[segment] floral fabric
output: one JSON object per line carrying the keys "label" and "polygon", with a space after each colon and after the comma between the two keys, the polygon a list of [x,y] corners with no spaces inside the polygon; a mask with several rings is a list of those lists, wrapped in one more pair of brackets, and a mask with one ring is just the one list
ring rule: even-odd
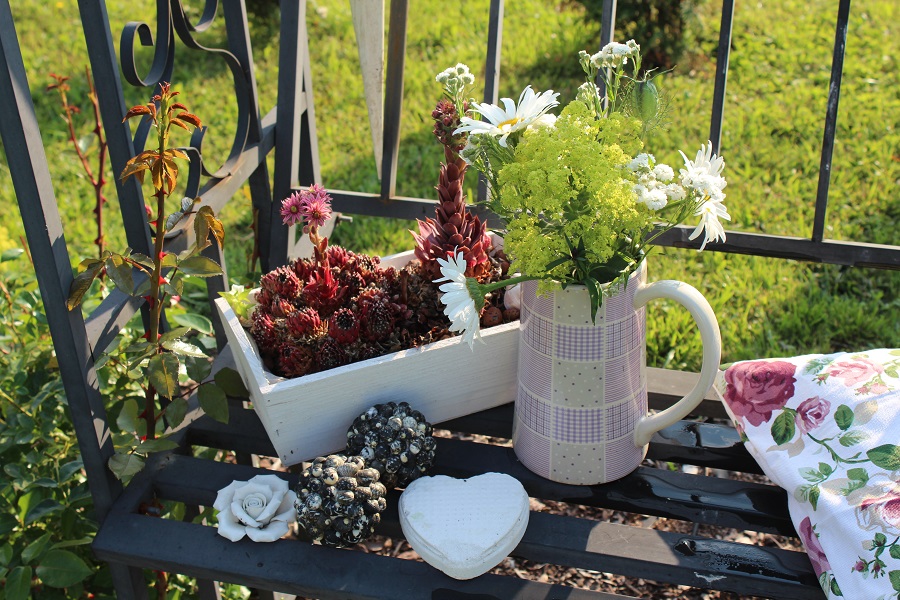
{"label": "floral fabric", "polygon": [[784,359],[746,361],[734,364],[724,372],[723,395],[726,407],[749,450],[769,478],[788,491],[791,517],[827,597],[875,600],[900,598],[900,409],[900,349],[883,349],[857,353],[806,356]]}

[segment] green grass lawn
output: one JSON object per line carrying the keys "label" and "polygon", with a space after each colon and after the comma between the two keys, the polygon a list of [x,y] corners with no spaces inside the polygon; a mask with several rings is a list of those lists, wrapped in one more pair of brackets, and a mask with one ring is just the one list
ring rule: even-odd
{"label": "green grass lawn", "polygon": [[[834,2],[787,0],[737,4],[722,151],[726,159],[727,205],[733,218],[728,229],[802,236],[810,235],[836,13]],[[699,288],[714,306],[723,332],[725,361],[754,357],[900,345],[900,273],[855,270],[717,253],[660,249],[650,261],[650,279],[679,278]],[[892,0],[867,0],[853,4],[826,235],[836,239],[895,244],[900,241],[894,225],[900,210],[900,139],[896,116],[900,111],[900,7]],[[83,69],[87,62],[75,0],[33,2],[13,1],[12,5],[68,239],[80,256],[93,252],[92,192],[68,143],[55,96],[44,92],[49,72],[72,75],[72,100],[84,99]],[[440,94],[433,74],[460,61],[483,74],[488,2],[450,4],[419,0],[410,9],[398,195],[432,197],[442,151],[431,135],[429,113]],[[374,192],[378,190],[349,5],[345,0],[309,0],[307,12],[323,182],[326,187]],[[581,80],[576,51],[596,48],[600,25],[587,17],[583,4],[573,1],[521,0],[508,4],[503,35],[501,95],[516,97],[525,85],[560,91],[567,100]],[[707,137],[718,30],[718,3],[700,1],[687,17],[686,50],[672,73],[662,76],[662,88],[672,101],[668,128],[650,141],[650,152],[678,168],[678,148],[691,156]],[[210,126],[208,160],[221,162],[230,144],[235,104],[230,99],[230,77],[220,60],[178,47],[175,83],[192,109]],[[648,355],[652,365],[697,368],[700,348],[686,311],[661,302],[649,311]],[[356,250],[385,253],[410,247],[409,223],[357,217],[352,225],[339,227],[334,239]],[[252,30],[259,88],[265,110],[275,104],[279,32],[275,20],[256,18]],[[250,238],[249,195],[244,193],[226,208],[229,274],[237,281],[251,283],[245,275]],[[115,36],[127,19],[155,20],[152,5],[139,10],[124,0],[107,2]],[[0,225],[0,250],[20,245],[21,227],[13,218]],[[11,180],[0,173],[0,206],[9,211],[14,201]],[[225,32],[220,26],[199,37],[207,46],[222,46]],[[128,104],[146,102],[147,90],[127,90]],[[114,214],[109,229],[113,247],[123,246]]]}

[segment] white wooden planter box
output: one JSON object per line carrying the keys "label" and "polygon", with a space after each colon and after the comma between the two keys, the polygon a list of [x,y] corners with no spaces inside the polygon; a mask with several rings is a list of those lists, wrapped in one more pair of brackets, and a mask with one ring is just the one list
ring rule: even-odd
{"label": "white wooden planter box", "polygon": [[[358,415],[373,404],[406,401],[434,424],[511,402],[515,397],[519,325],[518,321],[482,330],[483,344],[476,342],[473,351],[457,337],[293,379],[277,376],[265,369],[254,342],[226,301],[220,297],[215,302],[240,373],[250,393],[250,398],[283,464],[290,465],[344,449],[346,445],[346,431]],[[383,258],[382,265],[404,267],[413,257],[412,251]]]}

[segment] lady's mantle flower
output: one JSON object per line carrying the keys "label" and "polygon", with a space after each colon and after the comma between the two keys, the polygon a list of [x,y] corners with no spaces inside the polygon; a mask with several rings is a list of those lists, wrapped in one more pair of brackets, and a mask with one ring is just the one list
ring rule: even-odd
{"label": "lady's mantle flower", "polygon": [[237,541],[246,536],[257,542],[272,542],[282,537],[289,531],[289,523],[295,522],[296,514],[294,507],[297,495],[290,490],[287,482],[274,475],[258,475],[247,481],[235,481],[219,491],[213,506],[218,512],[218,533],[232,541]]}
{"label": "lady's mantle flower", "polygon": [[731,220],[726,208],[722,203],[725,197],[723,190],[727,182],[721,174],[724,167],[724,159],[712,153],[711,141],[707,146],[702,145],[693,161],[688,160],[684,153],[679,151],[685,162],[685,168],[680,170],[681,184],[694,198],[700,201],[694,215],[701,217],[701,221],[688,238],[692,240],[699,236],[702,231],[705,235],[700,250],[704,249],[709,241],[725,241],[725,231],[719,219]]}
{"label": "lady's mantle flower", "polygon": [[457,252],[455,256],[451,256],[446,259],[437,258],[443,277],[434,281],[435,283],[444,282],[439,288],[443,294],[440,300],[445,304],[444,313],[451,321],[450,331],[462,333],[462,341],[467,343],[473,348],[475,339],[481,339],[480,330],[480,309],[484,304],[484,296],[480,297],[481,307],[476,308],[476,302],[470,292],[468,281],[465,275],[467,265],[462,252]]}
{"label": "lady's mantle flower", "polygon": [[[508,136],[515,132],[524,130],[537,121],[552,108],[558,105],[557,97],[560,95],[550,90],[536,94],[529,84],[523,91],[517,104],[510,98],[500,99],[505,108],[490,104],[472,103],[473,109],[487,119],[487,122],[467,117],[461,117],[461,125],[453,134],[468,133],[472,135],[487,134],[499,138],[499,145],[506,147]],[[546,124],[546,120],[542,119],[539,123]]]}

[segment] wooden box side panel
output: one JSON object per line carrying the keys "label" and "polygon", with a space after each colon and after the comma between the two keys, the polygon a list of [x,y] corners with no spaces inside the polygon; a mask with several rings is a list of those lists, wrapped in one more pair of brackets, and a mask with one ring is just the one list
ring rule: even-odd
{"label": "wooden box side panel", "polygon": [[289,388],[271,390],[265,403],[254,404],[283,463],[289,465],[342,449],[346,446],[346,431],[358,415],[373,404],[404,401],[423,413],[430,422],[437,423],[510,402],[514,399],[518,356],[518,324],[510,324],[486,339],[486,344],[476,344],[474,351],[454,339],[454,345],[428,348],[411,354],[397,353],[387,361],[293,385]]}

